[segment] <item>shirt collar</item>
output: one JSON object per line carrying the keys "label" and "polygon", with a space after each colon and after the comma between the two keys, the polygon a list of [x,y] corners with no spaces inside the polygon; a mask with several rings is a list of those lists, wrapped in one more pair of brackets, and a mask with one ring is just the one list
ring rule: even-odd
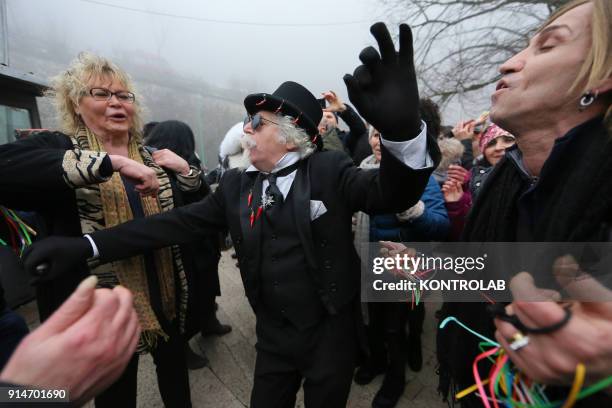
{"label": "shirt collar", "polygon": [[[300,154],[297,152],[287,152],[275,165],[271,172],[274,173],[278,171],[295,163],[300,160]],[[246,172],[254,172],[261,171],[251,164],[246,170]]]}

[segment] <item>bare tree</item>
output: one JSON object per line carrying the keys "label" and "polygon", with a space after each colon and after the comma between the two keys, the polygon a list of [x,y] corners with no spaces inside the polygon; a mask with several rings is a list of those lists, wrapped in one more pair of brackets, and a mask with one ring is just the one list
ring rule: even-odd
{"label": "bare tree", "polygon": [[495,82],[499,76],[498,69],[503,62],[526,46],[530,37],[549,14],[568,0],[379,0],[384,4],[388,19],[394,23],[407,22],[412,26],[415,34],[415,62],[421,83],[422,93],[437,100],[443,106],[455,99],[461,104],[472,101],[475,96],[481,97],[483,88]]}

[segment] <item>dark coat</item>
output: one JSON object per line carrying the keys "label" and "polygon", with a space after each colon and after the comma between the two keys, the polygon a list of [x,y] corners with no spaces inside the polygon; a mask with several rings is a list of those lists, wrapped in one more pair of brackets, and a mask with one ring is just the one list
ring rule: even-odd
{"label": "dark coat", "polygon": [[[510,148],[505,156],[491,171],[482,185],[468,218],[462,239],[469,242],[605,242],[610,240],[612,220],[612,143],[601,116],[581,124],[555,140],[552,150],[541,169],[539,179],[532,178],[526,171],[517,147]],[[440,389],[443,394],[448,393],[451,377],[458,389],[473,384],[472,362],[479,353],[478,340],[461,328],[449,327],[438,333],[438,355],[441,379]],[[492,337],[495,330],[492,320],[483,303],[447,303],[442,306],[441,319],[452,315],[477,332]],[[591,402],[587,399],[580,402],[586,406],[610,406],[609,399],[604,403]],[[598,393],[591,398],[610,398]],[[539,271],[531,271],[534,275],[537,284]],[[474,398],[474,406],[480,406],[480,402]]]}
{"label": "dark coat", "polygon": [[[345,154],[338,152],[318,152],[301,162],[291,188],[291,198],[294,208],[297,228],[309,267],[309,271],[325,308],[331,315],[355,299],[359,290],[359,263],[351,238],[352,213],[360,210],[370,214],[398,212],[413,205],[423,192],[432,168],[413,170],[398,161],[382,146],[383,157],[380,170],[364,170],[357,168]],[[129,222],[111,229],[96,232],[92,236],[99,248],[101,261],[106,262],[130,256],[146,249],[193,241],[212,230],[229,229],[240,263],[240,270],[246,294],[253,308],[257,314],[261,239],[258,239],[261,223],[256,222],[252,229],[249,219],[248,195],[253,185],[254,177],[243,171],[233,169],[224,174],[216,191],[200,202],[177,209],[168,213]],[[328,212],[311,221],[310,200],[322,200]],[[439,159],[439,153],[434,140],[428,140],[428,150],[436,163]]]}
{"label": "dark coat", "polygon": [[358,165],[367,157],[371,154],[371,148],[368,141],[368,136],[367,129],[364,122],[353,108],[349,105],[345,103],[346,110],[338,113],[338,116],[346,123],[349,128],[349,131],[343,131],[338,129],[338,135],[356,165]]}
{"label": "dark coat", "polygon": [[[75,192],[64,180],[62,163],[66,150],[73,149],[71,139],[63,133],[44,131],[8,144],[0,145],[0,202],[12,209],[36,211],[40,216],[43,229],[47,235],[72,236],[82,236]],[[65,275],[53,281],[42,284],[37,287],[37,296],[40,316],[43,321],[73,292],[81,281],[89,275],[89,269],[84,261],[71,271],[66,271]],[[100,168],[100,178],[112,175],[112,164],[108,158]],[[185,201],[195,200],[189,196],[200,194],[197,192],[191,193],[179,192]],[[171,181],[174,196],[179,195],[177,184]],[[189,266],[194,261],[185,259],[184,263]]]}

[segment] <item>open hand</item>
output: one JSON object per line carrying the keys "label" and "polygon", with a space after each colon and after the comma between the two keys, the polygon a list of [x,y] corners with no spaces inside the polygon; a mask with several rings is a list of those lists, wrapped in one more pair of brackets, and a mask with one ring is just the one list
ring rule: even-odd
{"label": "open hand", "polygon": [[415,138],[419,133],[421,124],[419,112],[419,96],[413,59],[412,31],[407,24],[401,24],[399,30],[399,52],[396,52],[391,36],[384,23],[380,22],[371,26],[370,31],[377,41],[380,53],[373,47],[367,47],[360,53],[359,57],[363,64],[357,67],[352,75],[346,74],[343,79],[347,87],[349,98],[363,118],[375,128],[379,130],[386,139],[394,141],[401,141]]}
{"label": "open hand", "polygon": [[464,194],[463,189],[461,183],[454,180],[448,179],[443,185],[441,190],[444,196],[445,202],[449,203],[454,202],[458,202]]}

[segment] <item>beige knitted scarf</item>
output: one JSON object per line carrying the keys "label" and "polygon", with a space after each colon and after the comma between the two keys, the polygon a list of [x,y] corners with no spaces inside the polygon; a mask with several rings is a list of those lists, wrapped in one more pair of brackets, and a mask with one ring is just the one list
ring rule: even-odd
{"label": "beige knitted scarf", "polygon": [[[102,265],[98,265],[94,262],[90,264],[91,272],[99,277],[99,287],[113,287],[119,284],[129,289],[133,293],[134,305],[142,330],[138,352],[146,352],[155,348],[159,337],[167,339],[167,335],[163,330],[153,310],[149,296],[149,289],[143,256],[136,256],[131,258]],[[108,181],[99,184],[78,188],[76,194],[81,227],[84,234],[111,227],[132,220],[133,216],[123,182],[119,173],[115,173]],[[146,217],[173,208],[172,191],[167,174],[156,164],[135,137],[131,137],[128,146],[129,158],[150,167],[156,171],[161,188],[157,197],[139,197]],[[154,261],[161,298],[162,311],[168,321],[174,320],[177,314],[173,262],[173,251],[170,247],[154,251]],[[75,148],[83,150],[104,151],[96,136],[86,126],[81,126],[72,139]]]}

